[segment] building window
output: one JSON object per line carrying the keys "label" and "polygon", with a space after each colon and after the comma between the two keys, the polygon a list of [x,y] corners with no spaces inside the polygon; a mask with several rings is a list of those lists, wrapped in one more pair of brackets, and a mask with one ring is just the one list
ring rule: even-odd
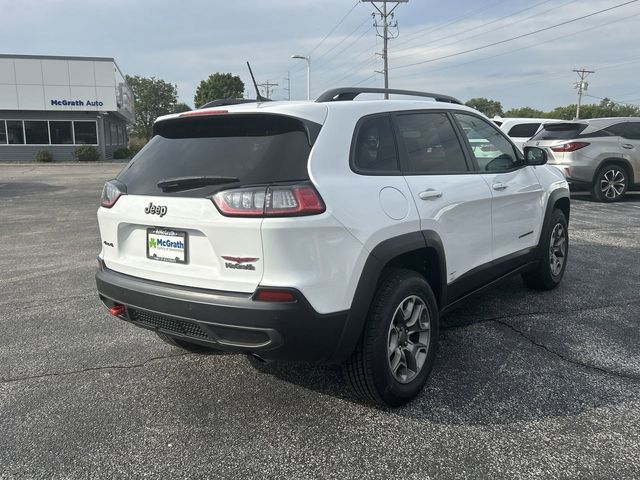
{"label": "building window", "polygon": [[7,142],[6,126],[6,122],[4,120],[0,120],[0,144],[6,144]]}
{"label": "building window", "polygon": [[47,145],[50,143],[49,140],[48,121],[24,121],[24,127],[26,144],[35,145]]}
{"label": "building window", "polygon": [[97,145],[97,135],[96,122],[90,121],[74,121],[75,144],[88,144]]}
{"label": "building window", "polygon": [[51,144],[73,144],[72,127],[72,121],[52,121],[48,123],[50,126]]}
{"label": "building window", "polygon": [[126,143],[124,128],[124,125],[120,124],[118,124],[118,141],[119,145],[125,145]]}
{"label": "building window", "polygon": [[111,138],[110,144],[113,145],[119,145],[117,127],[119,126],[115,123],[111,121],[109,125],[110,127],[110,140]]}
{"label": "building window", "polygon": [[24,134],[22,121],[17,121],[9,120],[5,123],[7,123],[7,135],[9,144],[24,144]]}

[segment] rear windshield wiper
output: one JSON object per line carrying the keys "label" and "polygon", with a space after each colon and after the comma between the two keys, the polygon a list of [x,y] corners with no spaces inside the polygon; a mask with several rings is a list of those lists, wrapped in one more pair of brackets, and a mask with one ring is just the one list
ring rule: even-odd
{"label": "rear windshield wiper", "polygon": [[215,176],[190,176],[186,177],[178,177],[160,180],[156,185],[165,192],[186,190],[211,185],[217,185],[238,182],[239,178],[235,177]]}

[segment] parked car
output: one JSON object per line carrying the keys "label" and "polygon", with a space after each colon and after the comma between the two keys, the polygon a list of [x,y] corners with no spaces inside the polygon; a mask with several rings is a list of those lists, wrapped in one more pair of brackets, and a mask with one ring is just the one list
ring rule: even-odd
{"label": "parked car", "polygon": [[564,173],[570,184],[578,187],[587,186],[596,200],[604,202],[612,202],[620,199],[629,190],[640,185],[640,117],[627,118],[601,118],[569,121],[545,124],[541,130],[524,145],[542,147],[547,153],[550,165],[554,165]]}
{"label": "parked car", "polygon": [[541,126],[547,123],[562,121],[557,119],[524,118],[509,118],[495,117],[491,120],[498,125],[502,131],[506,133],[516,145],[522,150],[524,143],[527,141],[537,133]]}
{"label": "parked car", "polygon": [[[478,112],[445,95],[367,88],[344,88],[327,91],[314,102],[275,102],[215,107],[162,117],[155,122],[153,138],[114,179],[106,182],[97,216],[102,243],[96,279],[99,296],[112,315],[156,332],[163,341],[188,350],[206,348],[242,353],[264,360],[282,359],[342,364],[347,379],[362,398],[395,407],[411,400],[422,390],[435,360],[440,317],[466,298],[510,275],[521,274],[526,284],[535,289],[554,289],[563,278],[568,250],[569,193],[567,182],[556,168],[545,166],[546,151],[530,147],[524,156],[498,128]],[[351,101],[361,93],[385,93],[432,97],[437,101],[401,100]],[[472,148],[472,142],[483,143],[482,155]]]}

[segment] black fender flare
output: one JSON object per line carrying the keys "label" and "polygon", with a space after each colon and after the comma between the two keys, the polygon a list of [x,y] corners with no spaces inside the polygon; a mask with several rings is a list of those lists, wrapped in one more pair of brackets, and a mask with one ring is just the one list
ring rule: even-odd
{"label": "black fender flare", "polygon": [[349,357],[359,341],[376,291],[386,266],[394,259],[403,254],[422,249],[431,248],[435,250],[439,264],[439,277],[440,286],[437,300],[440,308],[443,308],[446,297],[446,258],[441,238],[435,231],[427,230],[408,233],[382,241],[372,249],[363,267],[354,295],[346,322],[339,342],[331,357],[330,363],[341,363]]}
{"label": "black fender flare", "polygon": [[541,227],[541,231],[538,246],[538,254],[543,255],[546,251],[547,247],[543,245],[543,240],[548,232],[550,219],[553,212],[559,200],[566,199],[567,208],[565,212],[564,211],[568,225],[569,222],[570,206],[570,195],[569,191],[562,188],[558,188],[553,190],[550,195],[546,205],[544,219]]}

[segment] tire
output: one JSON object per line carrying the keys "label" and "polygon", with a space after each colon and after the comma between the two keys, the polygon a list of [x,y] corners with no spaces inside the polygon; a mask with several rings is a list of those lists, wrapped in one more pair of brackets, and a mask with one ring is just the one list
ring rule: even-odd
{"label": "tire", "polygon": [[594,199],[600,202],[608,203],[617,201],[626,194],[628,187],[630,178],[627,169],[621,165],[613,163],[608,163],[599,168],[595,177],[591,192]]}
{"label": "tire", "polygon": [[172,346],[177,347],[190,352],[199,353],[215,352],[219,350],[197,344],[173,337],[167,334],[160,332],[155,332],[160,339],[166,343]]}
{"label": "tire", "polygon": [[383,406],[396,407],[403,405],[414,399],[422,390],[432,369],[436,354],[439,331],[439,312],[433,292],[425,278],[413,271],[401,269],[394,269],[387,274],[379,285],[369,312],[362,336],[353,354],[343,366],[343,372],[347,381],[359,397]]}
{"label": "tire", "polygon": [[523,281],[528,287],[538,290],[550,290],[556,288],[561,282],[567,264],[569,243],[568,240],[568,225],[564,214],[561,210],[557,209],[552,212],[549,223],[545,227],[541,239],[540,255],[535,269],[522,274]]}

